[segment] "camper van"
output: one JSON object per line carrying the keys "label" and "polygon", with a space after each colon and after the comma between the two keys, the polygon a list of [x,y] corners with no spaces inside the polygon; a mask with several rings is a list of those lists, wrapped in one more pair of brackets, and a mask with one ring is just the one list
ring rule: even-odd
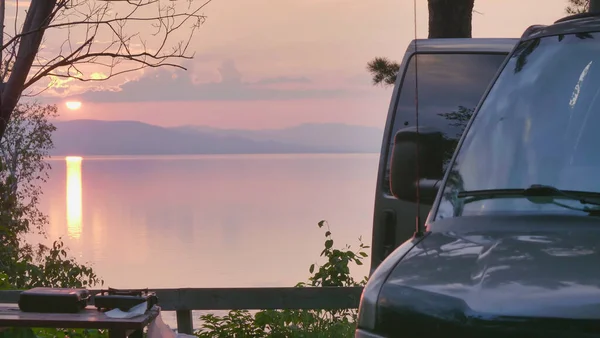
{"label": "camper van", "polygon": [[[398,246],[412,237],[415,231],[417,215],[424,222],[437,192],[437,186],[429,186],[440,181],[420,180],[420,204],[416,203],[415,182],[410,180],[390,180],[394,149],[403,155],[393,158],[405,164],[406,172],[398,172],[399,176],[413,177],[416,173],[416,167],[411,167],[411,157],[416,155],[416,148],[413,140],[416,136],[417,118],[419,123],[419,137],[443,137],[437,149],[420,149],[421,152],[431,152],[431,157],[436,162],[435,166],[425,163],[422,168],[430,178],[443,176],[443,169],[440,165],[448,162],[471,114],[507,56],[519,39],[477,38],[473,39],[427,39],[415,40],[410,43],[401,64],[390,103],[381,150],[376,191],[372,241],[371,272]],[[416,99],[418,90],[418,108]],[[396,170],[402,169],[397,165]]]}
{"label": "camper van", "polygon": [[[600,15],[582,14],[561,19],[550,26],[531,26],[519,40],[470,40],[441,43],[434,40],[415,45],[422,55],[409,50],[392,99],[380,164],[375,213],[373,270],[361,296],[356,337],[596,337],[600,336],[600,271],[597,267],[600,257],[600,65]],[[512,48],[507,58],[499,55]],[[419,101],[413,100],[417,87]]]}

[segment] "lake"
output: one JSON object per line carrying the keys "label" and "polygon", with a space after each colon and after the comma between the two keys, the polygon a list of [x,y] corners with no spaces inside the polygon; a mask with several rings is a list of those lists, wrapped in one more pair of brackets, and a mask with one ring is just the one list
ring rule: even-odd
{"label": "lake", "polygon": [[[61,237],[80,262],[89,262],[105,281],[104,287],[130,288],[225,287],[292,286],[308,278],[309,265],[319,261],[319,254],[323,247],[325,229],[318,229],[317,223],[324,218],[329,222],[336,246],[357,245],[359,236],[370,245],[378,154],[319,155],[258,155],[118,157],[51,158],[50,180],[45,184],[41,210],[49,215],[48,241]],[[353,269],[354,276],[360,277],[368,274],[368,264]]]}

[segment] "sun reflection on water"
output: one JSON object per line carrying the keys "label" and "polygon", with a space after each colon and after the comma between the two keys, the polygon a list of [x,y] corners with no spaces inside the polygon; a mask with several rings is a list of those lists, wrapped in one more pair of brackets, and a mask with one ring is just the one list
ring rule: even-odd
{"label": "sun reflection on water", "polygon": [[82,188],[81,169],[82,157],[69,156],[65,158],[66,162],[67,170],[66,196],[67,200],[67,225],[68,237],[76,239],[80,238],[82,230]]}

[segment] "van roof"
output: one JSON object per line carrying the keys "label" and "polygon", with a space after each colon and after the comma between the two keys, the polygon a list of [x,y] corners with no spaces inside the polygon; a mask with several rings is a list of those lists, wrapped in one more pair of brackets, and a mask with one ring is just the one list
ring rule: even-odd
{"label": "van roof", "polygon": [[570,16],[557,20],[554,24],[548,25],[539,25],[530,27],[521,38],[526,40],[543,37],[564,34],[572,34],[592,32],[600,32],[600,14],[596,13],[584,13]]}
{"label": "van roof", "polygon": [[415,50],[415,40],[417,51],[422,52],[487,52],[510,53],[519,40],[518,38],[443,38],[439,39],[420,39],[412,40],[408,48],[408,53],[413,53]]}

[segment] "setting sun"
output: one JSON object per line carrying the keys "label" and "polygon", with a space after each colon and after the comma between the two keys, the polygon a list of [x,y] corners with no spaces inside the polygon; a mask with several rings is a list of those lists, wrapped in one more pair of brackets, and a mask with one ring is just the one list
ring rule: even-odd
{"label": "setting sun", "polygon": [[82,104],[80,101],[67,101],[66,103],[66,107],[71,110],[76,110],[81,108]]}

